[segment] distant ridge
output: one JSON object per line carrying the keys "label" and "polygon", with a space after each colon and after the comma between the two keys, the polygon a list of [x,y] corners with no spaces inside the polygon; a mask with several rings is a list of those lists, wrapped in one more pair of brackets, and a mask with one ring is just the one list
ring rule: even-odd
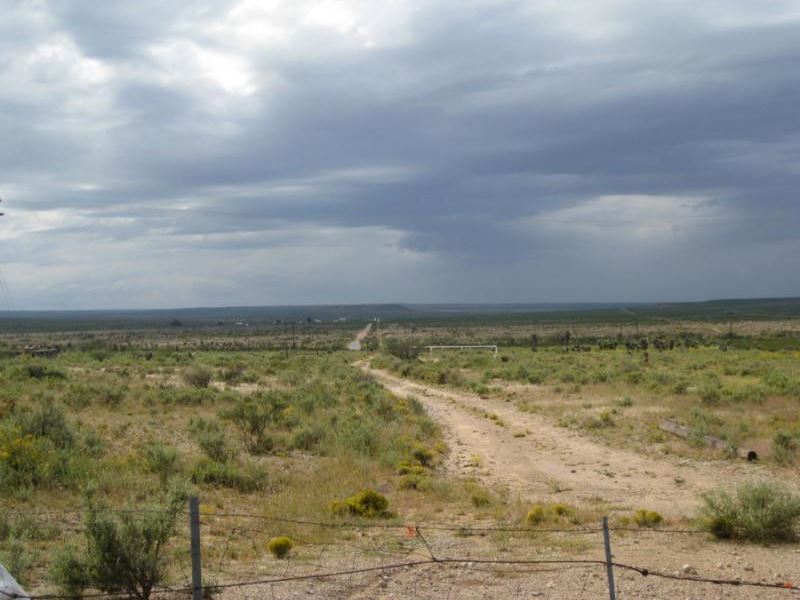
{"label": "distant ridge", "polygon": [[704,320],[800,318],[800,298],[764,298],[760,299],[718,299],[699,302],[615,303],[398,303],[274,306],[208,307],[157,309],[42,311],[0,312],[0,330],[68,330],[162,328],[179,323],[183,326],[228,326],[259,325],[294,322],[361,323],[375,319],[403,321],[420,321],[446,319],[457,321],[471,320],[529,322],[586,322],[590,321],[625,322],[651,319]]}

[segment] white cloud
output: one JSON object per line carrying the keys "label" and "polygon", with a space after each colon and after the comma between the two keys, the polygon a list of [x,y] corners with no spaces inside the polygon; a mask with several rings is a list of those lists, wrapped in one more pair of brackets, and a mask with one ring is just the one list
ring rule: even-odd
{"label": "white cloud", "polygon": [[183,88],[190,88],[196,83],[215,86],[230,94],[250,95],[257,91],[258,87],[246,57],[213,49],[205,48],[193,42],[178,40],[159,44],[152,46],[149,51],[157,68],[161,71],[161,79],[165,84]]}
{"label": "white cloud", "polygon": [[700,233],[718,225],[725,218],[721,207],[702,198],[691,197],[641,195],[604,195],[573,206],[548,212],[524,220],[519,226],[530,232],[574,236],[588,236],[607,240],[660,242],[672,240],[695,233]]}

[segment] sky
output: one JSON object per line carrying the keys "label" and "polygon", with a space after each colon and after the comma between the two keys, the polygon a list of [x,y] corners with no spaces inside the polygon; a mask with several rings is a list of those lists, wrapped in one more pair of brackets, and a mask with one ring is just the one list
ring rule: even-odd
{"label": "sky", "polygon": [[0,0],[0,196],[5,216],[0,219],[0,267],[8,294],[0,294],[0,306],[18,310],[407,302],[540,302],[663,301],[800,295],[800,2],[752,0],[538,0],[145,0],[110,2],[82,0]]}

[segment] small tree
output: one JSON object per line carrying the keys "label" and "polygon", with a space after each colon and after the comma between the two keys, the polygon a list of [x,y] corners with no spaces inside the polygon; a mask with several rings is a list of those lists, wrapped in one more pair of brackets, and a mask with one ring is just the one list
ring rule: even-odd
{"label": "small tree", "polygon": [[264,454],[272,451],[274,442],[267,430],[270,425],[275,426],[281,424],[283,410],[289,405],[286,393],[275,390],[271,390],[240,401],[235,406],[221,413],[222,417],[232,422],[237,428],[248,451],[254,454]]}
{"label": "small tree", "polygon": [[182,512],[188,495],[183,488],[173,488],[162,502],[151,511],[137,512],[122,512],[117,516],[105,505],[97,502],[89,495],[85,529],[86,547],[81,556],[73,547],[65,548],[61,555],[54,560],[53,577],[67,595],[78,598],[85,587],[92,587],[108,593],[125,593],[130,597],[139,600],[148,600],[155,586],[164,580],[164,547],[174,534],[177,518]]}
{"label": "small tree", "polygon": [[387,352],[399,358],[406,360],[416,359],[419,355],[421,351],[421,347],[415,344],[414,341],[408,338],[401,338],[393,337],[384,339],[384,346]]}

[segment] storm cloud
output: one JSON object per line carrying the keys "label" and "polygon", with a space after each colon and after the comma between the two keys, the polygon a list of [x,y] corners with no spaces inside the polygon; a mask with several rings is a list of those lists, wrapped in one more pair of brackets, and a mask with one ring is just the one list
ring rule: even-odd
{"label": "storm cloud", "polygon": [[0,0],[0,195],[6,215],[0,223],[1,266],[17,308],[101,308],[405,301],[436,302],[644,301],[800,295],[800,9],[795,2],[706,1],[699,2],[434,0],[153,1],[115,2]]}

